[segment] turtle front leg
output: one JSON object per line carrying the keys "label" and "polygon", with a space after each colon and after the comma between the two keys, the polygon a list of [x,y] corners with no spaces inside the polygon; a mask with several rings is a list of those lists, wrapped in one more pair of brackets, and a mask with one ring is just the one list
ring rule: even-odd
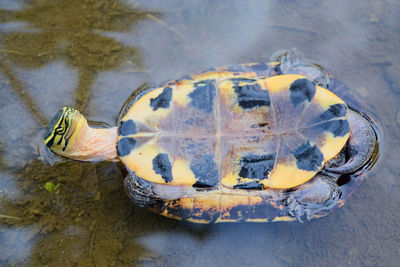
{"label": "turtle front leg", "polygon": [[189,194],[190,188],[186,186],[181,186],[163,185],[150,182],[143,179],[139,177],[134,174],[128,174],[124,180],[124,184],[125,190],[130,199],[134,202],[134,204],[141,207],[148,206],[155,204],[159,201],[167,201],[171,200],[178,199]]}
{"label": "turtle front leg", "polygon": [[322,66],[308,62],[303,60],[303,55],[298,52],[294,50],[289,50],[282,53],[281,51],[279,55],[273,55],[274,61],[279,61],[279,66],[280,74],[301,74],[305,76],[312,81],[317,85],[327,88],[331,85],[331,77],[328,73]]}
{"label": "turtle front leg", "polygon": [[340,198],[341,192],[340,187],[336,183],[334,178],[326,175],[318,174],[312,180],[293,189],[285,200],[285,205],[288,209],[289,214],[294,217],[300,222],[304,222],[304,218],[308,220],[315,214],[322,210],[328,210],[334,207]]}

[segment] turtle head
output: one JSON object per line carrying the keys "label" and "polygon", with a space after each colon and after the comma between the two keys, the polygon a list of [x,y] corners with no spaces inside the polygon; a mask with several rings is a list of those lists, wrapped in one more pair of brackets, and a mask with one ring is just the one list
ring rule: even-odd
{"label": "turtle head", "polygon": [[[87,120],[79,111],[69,107],[64,107],[56,113],[49,124],[44,140],[41,146],[43,157],[51,164],[55,161],[51,158],[53,153],[68,158],[76,160],[97,162],[102,160],[113,161],[118,161],[118,157],[116,149],[117,137],[117,127],[105,128],[96,128],[90,127]],[[51,151],[52,153],[47,153]]]}
{"label": "turtle head", "polygon": [[49,124],[44,140],[44,143],[50,150],[59,155],[68,156],[68,149],[74,142],[78,133],[81,128],[86,126],[87,122],[83,115],[78,111],[70,107],[64,107],[56,113]]}

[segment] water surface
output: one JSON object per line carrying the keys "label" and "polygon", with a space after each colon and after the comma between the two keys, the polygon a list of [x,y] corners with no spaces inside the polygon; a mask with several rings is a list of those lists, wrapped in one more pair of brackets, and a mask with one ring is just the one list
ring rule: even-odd
{"label": "water surface", "polygon": [[[400,252],[400,186],[399,177],[400,97],[400,3],[396,1],[336,1],[172,1],[40,0],[22,1],[2,0],[0,7],[0,264],[28,266],[113,266],[117,265],[166,266],[214,266],[229,265],[274,266],[345,265],[368,266],[397,266]],[[71,105],[81,110],[89,119],[114,125],[120,107],[132,91],[144,83],[152,85],[190,73],[221,65],[251,62],[267,62],[275,51],[293,48],[302,52],[306,57],[328,68],[333,75],[348,85],[381,129],[380,159],[365,181],[344,207],[323,218],[304,223],[238,224],[198,225],[171,220],[132,206],[124,193],[120,165],[113,163],[92,164],[68,161],[58,162],[54,168],[42,162],[36,147],[52,115],[62,106]],[[53,192],[48,192],[44,187],[46,181],[61,185]]]}

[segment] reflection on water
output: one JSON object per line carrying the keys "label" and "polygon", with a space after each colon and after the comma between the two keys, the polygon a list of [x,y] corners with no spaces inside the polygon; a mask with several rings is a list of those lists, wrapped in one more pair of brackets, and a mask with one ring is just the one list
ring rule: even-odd
{"label": "reflection on water", "polygon": [[2,251],[0,261],[5,262],[17,262],[21,259],[30,259],[34,243],[32,242],[35,235],[33,227],[24,227],[26,228],[17,227],[9,228],[0,226],[0,237],[2,241],[2,245],[0,247],[1,253]]}
{"label": "reflection on water", "polygon": [[[91,86],[95,76],[98,72],[113,69],[120,66],[122,60],[130,59],[139,69],[141,65],[139,51],[136,47],[122,46],[118,41],[101,35],[101,31],[116,32],[131,30],[134,24],[146,18],[150,12],[135,9],[116,1],[98,1],[94,4],[89,1],[72,0],[67,3],[63,1],[33,1],[25,5],[23,9],[10,11],[2,10],[3,17],[2,22],[23,22],[23,28],[31,31],[25,31],[5,29],[6,33],[2,39],[2,52],[5,58],[25,68],[38,68],[52,61],[62,59],[72,65],[79,75],[79,80],[74,97],[75,106],[83,111],[90,96]],[[44,120],[35,103],[31,101],[31,98],[6,64],[2,63],[0,67],[20,96],[42,124]],[[15,29],[15,24],[10,25]]]}
{"label": "reflection on water", "polygon": [[[131,265],[135,263],[147,266],[196,265],[270,265],[323,264],[396,265],[400,240],[398,211],[400,207],[398,158],[400,125],[399,93],[400,39],[400,4],[394,1],[353,1],[351,7],[343,0],[333,3],[310,0],[302,3],[291,1],[180,1],[157,1],[57,0],[11,1],[0,1],[0,264],[52,265]],[[37,144],[50,117],[63,105],[71,105],[84,111],[89,118],[113,124],[120,107],[133,90],[144,82],[155,84],[193,72],[215,66],[256,61],[267,61],[275,51],[294,47],[307,57],[329,68],[334,75],[352,88],[367,112],[375,118],[383,130],[380,162],[345,206],[324,218],[307,223],[245,224],[229,224],[201,226],[170,220],[132,206],[123,192],[120,165],[110,163],[95,164],[66,161],[52,167],[41,163],[37,150]],[[46,181],[61,185],[53,193],[43,189]]]}

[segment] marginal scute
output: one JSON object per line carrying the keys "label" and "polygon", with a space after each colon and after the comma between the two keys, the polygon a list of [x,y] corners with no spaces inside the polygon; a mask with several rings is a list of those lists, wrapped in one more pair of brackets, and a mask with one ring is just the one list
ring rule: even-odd
{"label": "marginal scute", "polygon": [[218,195],[206,195],[202,196],[199,196],[194,199],[192,218],[197,220],[201,222],[211,223],[215,222],[220,215],[220,206],[219,204],[220,200],[220,196]]}
{"label": "marginal scute", "polygon": [[[174,218],[184,219],[188,218],[192,215],[193,207],[193,201],[195,201],[191,198],[187,199],[180,199],[179,202],[176,200],[170,201],[166,203],[165,204],[166,208],[162,211],[166,212],[163,215]],[[186,203],[184,202],[189,202],[189,200],[191,205],[185,205]]]}
{"label": "marginal scute", "polygon": [[264,198],[255,196],[253,196],[252,198],[251,196],[249,203],[251,212],[250,213],[249,219],[265,219],[265,221],[272,221],[274,218],[279,216],[280,209],[275,208],[275,206],[277,207],[280,205],[275,203],[271,200],[269,201]]}
{"label": "marginal scute", "polygon": [[244,195],[238,195],[234,196],[230,195],[222,195],[220,199],[220,208],[221,214],[220,216],[221,220],[230,221],[240,221],[245,219],[248,214],[250,208],[249,207],[249,197]]}

